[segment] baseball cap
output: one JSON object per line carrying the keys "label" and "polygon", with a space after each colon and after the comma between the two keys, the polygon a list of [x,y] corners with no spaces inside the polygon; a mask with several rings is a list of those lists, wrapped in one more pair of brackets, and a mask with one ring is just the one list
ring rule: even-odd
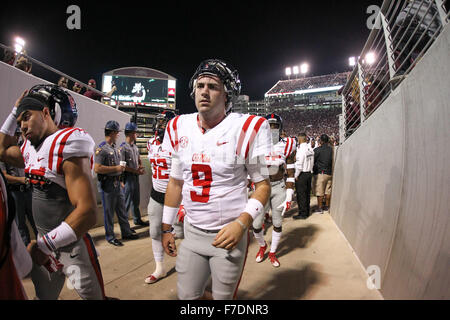
{"label": "baseball cap", "polygon": [[120,126],[118,122],[113,120],[111,120],[107,122],[105,126],[105,129],[110,130],[116,131],[120,131]]}
{"label": "baseball cap", "polygon": [[137,127],[136,123],[132,122],[128,122],[125,127],[125,131],[137,131]]}
{"label": "baseball cap", "polygon": [[88,82],[88,85],[96,85],[96,81],[94,79],[90,79]]}

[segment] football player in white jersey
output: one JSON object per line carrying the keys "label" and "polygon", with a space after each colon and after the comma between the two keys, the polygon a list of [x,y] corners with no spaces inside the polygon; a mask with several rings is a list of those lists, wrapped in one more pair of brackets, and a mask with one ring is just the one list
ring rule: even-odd
{"label": "football player in white jersey", "polygon": [[152,247],[156,268],[154,272],[144,279],[146,283],[151,284],[166,276],[166,272],[163,265],[164,251],[161,241],[161,230],[164,198],[169,180],[169,176],[171,167],[171,152],[163,148],[164,133],[167,124],[171,119],[175,118],[175,113],[171,111],[164,111],[156,117],[155,136],[149,139],[147,144],[148,156],[152,171],[152,187],[150,199],[147,209],[150,223],[150,236],[152,240]]}
{"label": "football player in white jersey", "polygon": [[[172,168],[164,204],[163,223],[163,245],[165,252],[171,256],[177,256],[176,269],[178,274],[177,289],[178,299],[202,299],[208,279],[212,278],[212,295],[214,299],[231,299],[236,296],[237,289],[243,270],[248,247],[248,229],[256,217],[263,213],[264,206],[270,194],[270,186],[264,155],[270,152],[271,144],[269,125],[266,119],[261,117],[232,113],[226,114],[231,108],[232,101],[240,92],[240,83],[238,73],[221,60],[209,59],[200,64],[189,83],[198,113],[179,116],[169,122],[166,131],[163,145],[172,151]],[[174,239],[171,231],[182,198],[185,210],[184,229],[184,238],[177,254]],[[255,184],[255,190],[250,200],[247,194],[247,174]]]}
{"label": "football player in white jersey", "polygon": [[[28,247],[34,263],[31,275],[35,288],[37,299],[57,299],[67,277],[82,299],[105,299],[103,282],[100,267],[92,240],[87,232],[96,223],[96,201],[95,190],[92,183],[92,173],[94,142],[90,135],[82,129],[73,127],[78,115],[74,100],[68,92],[55,85],[36,85],[22,95],[0,130],[0,157],[3,161],[20,168],[25,168],[25,174],[33,186],[32,206],[34,219],[39,233],[37,241],[33,240]],[[21,148],[11,143],[17,123],[21,126],[22,133],[26,139]]]}
{"label": "football player in white jersey", "polygon": [[[282,219],[286,210],[290,209],[292,198],[294,191],[295,180],[294,176],[295,172],[295,160],[296,142],[294,138],[287,137],[281,138],[282,128],[282,118],[278,115],[273,113],[266,116],[266,118],[270,124],[273,147],[272,151],[266,155],[266,162],[269,167],[271,186],[272,191],[268,202],[265,208],[266,214],[270,209],[272,213],[272,222],[273,226],[271,248],[268,256],[269,260],[274,267],[279,267],[280,263],[276,256],[276,252],[282,233]],[[262,229],[263,221],[263,217],[259,217],[253,221],[253,233],[260,246],[260,248],[256,256],[256,262],[262,262],[267,248],[267,244],[264,239],[264,234]],[[285,166],[286,164],[288,179],[284,181]]]}

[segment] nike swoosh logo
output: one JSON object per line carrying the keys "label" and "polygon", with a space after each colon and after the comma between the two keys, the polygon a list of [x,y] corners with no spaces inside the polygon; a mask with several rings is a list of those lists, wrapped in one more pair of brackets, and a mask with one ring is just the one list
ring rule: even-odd
{"label": "nike swoosh logo", "polygon": [[51,236],[51,239],[54,240],[56,238],[57,234],[56,232],[54,236]]}
{"label": "nike swoosh logo", "polygon": [[38,158],[37,160],[38,162],[44,159],[45,158]]}
{"label": "nike swoosh logo", "polygon": [[78,256],[80,254],[76,254],[74,255],[70,254],[70,258],[74,258]]}
{"label": "nike swoosh logo", "polygon": [[217,145],[218,146],[219,146],[229,143],[227,142],[219,142],[218,140]]}

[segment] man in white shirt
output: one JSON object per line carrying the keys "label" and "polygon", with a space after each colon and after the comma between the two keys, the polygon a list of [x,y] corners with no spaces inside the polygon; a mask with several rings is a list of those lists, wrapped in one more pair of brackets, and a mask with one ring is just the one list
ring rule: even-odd
{"label": "man in white shirt", "polygon": [[296,170],[295,174],[296,180],[297,200],[299,213],[293,216],[293,219],[304,219],[308,218],[310,210],[310,197],[312,177],[312,172],[314,160],[314,152],[311,148],[307,143],[307,138],[305,133],[301,133],[298,137],[299,143],[299,147],[297,150],[295,168],[296,166]]}

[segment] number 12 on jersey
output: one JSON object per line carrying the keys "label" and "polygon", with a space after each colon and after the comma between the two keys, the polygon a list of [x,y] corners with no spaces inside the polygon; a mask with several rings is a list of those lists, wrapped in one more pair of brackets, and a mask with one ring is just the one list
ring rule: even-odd
{"label": "number 12 on jersey", "polygon": [[150,160],[152,165],[153,170],[153,178],[156,179],[169,179],[169,175],[162,171],[167,171],[168,169],[166,159],[160,158],[162,159],[152,159]]}
{"label": "number 12 on jersey", "polygon": [[[193,180],[193,185],[195,186],[202,187],[202,193],[198,194],[193,191],[190,192],[191,200],[195,202],[206,203],[209,201],[210,192],[212,180],[212,173],[210,165],[198,164],[193,164],[191,168]],[[200,173],[203,173],[204,176],[202,180],[200,177]]]}

